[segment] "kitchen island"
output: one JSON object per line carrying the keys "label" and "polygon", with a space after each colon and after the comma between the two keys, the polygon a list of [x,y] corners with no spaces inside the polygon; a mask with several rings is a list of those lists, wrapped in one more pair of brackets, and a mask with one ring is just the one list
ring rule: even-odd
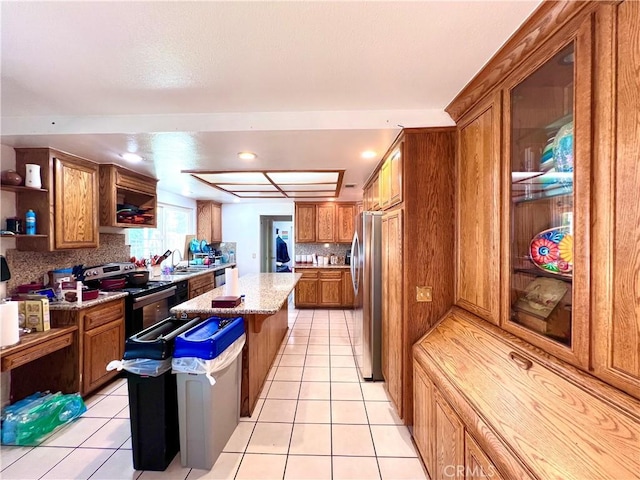
{"label": "kitchen island", "polygon": [[247,275],[239,278],[239,294],[245,295],[243,303],[234,308],[212,308],[212,300],[225,294],[225,286],[215,289],[172,308],[170,312],[180,318],[184,314],[189,318],[200,317],[204,319],[212,316],[225,317],[243,316],[245,325],[246,341],[242,355],[241,416],[251,416],[266,378],[288,328],[288,297],[301,277],[300,273],[260,273]]}

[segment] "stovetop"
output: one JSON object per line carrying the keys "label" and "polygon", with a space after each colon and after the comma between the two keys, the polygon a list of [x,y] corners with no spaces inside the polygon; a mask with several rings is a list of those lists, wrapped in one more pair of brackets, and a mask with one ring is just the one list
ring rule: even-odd
{"label": "stovetop", "polygon": [[135,297],[139,297],[145,295],[153,293],[163,290],[169,286],[173,282],[169,281],[149,281],[146,285],[142,286],[126,286],[122,289],[116,291],[128,292],[131,296]]}

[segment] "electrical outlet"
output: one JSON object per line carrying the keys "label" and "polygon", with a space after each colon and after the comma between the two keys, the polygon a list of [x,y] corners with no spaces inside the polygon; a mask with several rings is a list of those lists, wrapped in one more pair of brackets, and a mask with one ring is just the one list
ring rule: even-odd
{"label": "electrical outlet", "polygon": [[419,302],[432,302],[432,287],[430,286],[417,286],[416,289],[416,301]]}
{"label": "electrical outlet", "polygon": [[256,253],[252,253],[252,258],[255,259],[256,257]]}

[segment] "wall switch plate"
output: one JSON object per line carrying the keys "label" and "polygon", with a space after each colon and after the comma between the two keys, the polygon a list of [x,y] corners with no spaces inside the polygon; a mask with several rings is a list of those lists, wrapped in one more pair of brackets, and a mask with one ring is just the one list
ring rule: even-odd
{"label": "wall switch plate", "polygon": [[416,301],[419,302],[432,302],[432,287],[430,286],[417,286],[416,289]]}

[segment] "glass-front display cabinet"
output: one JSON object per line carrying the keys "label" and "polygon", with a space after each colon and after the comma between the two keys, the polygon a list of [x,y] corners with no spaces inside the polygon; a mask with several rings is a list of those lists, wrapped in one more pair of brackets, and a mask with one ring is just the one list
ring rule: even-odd
{"label": "glass-front display cabinet", "polygon": [[566,350],[569,357],[574,356],[575,291],[574,278],[576,271],[574,257],[576,206],[574,166],[576,147],[574,125],[576,109],[576,41],[572,41],[535,67],[509,90],[506,99],[509,116],[506,130],[510,169],[508,241],[509,255],[509,307],[505,328],[543,347],[550,345],[552,350]]}

